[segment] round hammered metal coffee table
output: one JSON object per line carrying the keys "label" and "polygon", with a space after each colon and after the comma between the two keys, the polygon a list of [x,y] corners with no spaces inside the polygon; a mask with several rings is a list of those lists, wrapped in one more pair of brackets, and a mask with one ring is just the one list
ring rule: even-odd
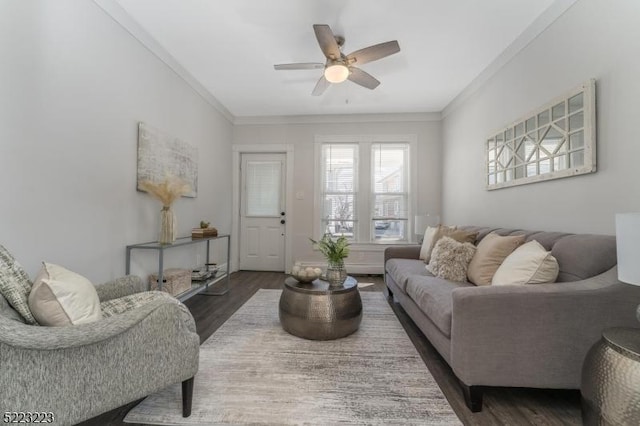
{"label": "round hammered metal coffee table", "polygon": [[584,425],[640,425],[640,347],[640,330],[632,328],[612,328],[604,331],[601,340],[594,345],[588,353],[583,364],[581,389],[583,421]]}
{"label": "round hammered metal coffee table", "polygon": [[293,335],[310,340],[332,340],[348,336],[357,330],[361,322],[362,316],[362,304],[356,281],[353,277],[348,277],[341,287],[330,287],[328,282],[321,280],[316,280],[311,283],[301,283],[289,276],[285,281],[279,304],[279,317],[283,329]]}

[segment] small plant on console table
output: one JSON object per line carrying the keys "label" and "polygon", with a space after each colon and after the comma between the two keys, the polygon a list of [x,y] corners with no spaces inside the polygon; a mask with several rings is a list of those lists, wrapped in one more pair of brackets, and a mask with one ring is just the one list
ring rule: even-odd
{"label": "small plant on console table", "polygon": [[310,238],[313,245],[316,248],[324,255],[328,262],[326,277],[331,286],[341,286],[345,280],[347,275],[344,260],[349,254],[349,244],[347,238],[341,235],[335,242],[331,237],[331,235],[327,233],[321,239],[317,241]]}

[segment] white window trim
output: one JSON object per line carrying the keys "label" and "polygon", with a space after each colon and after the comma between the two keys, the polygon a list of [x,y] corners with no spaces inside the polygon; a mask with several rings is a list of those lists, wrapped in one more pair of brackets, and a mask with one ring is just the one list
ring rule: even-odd
{"label": "white window trim", "polygon": [[[361,146],[366,146],[366,150],[360,148],[358,158],[358,176],[367,176],[370,184],[371,168],[371,145],[378,143],[409,143],[409,182],[408,195],[409,201],[406,240],[394,242],[380,242],[370,241],[370,220],[357,220],[358,230],[357,234],[360,240],[353,242],[352,248],[364,251],[367,246],[371,247],[393,245],[403,245],[413,242],[414,224],[412,219],[417,211],[417,134],[382,134],[364,135],[316,135],[314,142],[314,220],[313,230],[314,238],[319,238],[323,235],[321,211],[322,205],[320,198],[322,191],[322,182],[320,160],[322,153],[321,149],[323,143],[336,143],[357,144]],[[370,212],[371,187],[363,188],[361,181],[356,195],[358,209],[366,208]],[[365,151],[367,155],[361,155]]]}

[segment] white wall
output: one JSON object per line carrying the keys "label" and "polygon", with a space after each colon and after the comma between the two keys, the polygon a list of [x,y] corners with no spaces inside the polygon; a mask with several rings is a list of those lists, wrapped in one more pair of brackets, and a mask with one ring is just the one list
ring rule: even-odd
{"label": "white wall", "polygon": [[[316,135],[381,135],[415,134],[417,138],[418,152],[412,155],[417,155],[418,163],[417,177],[418,211],[423,212],[439,213],[441,201],[441,134],[440,121],[399,121],[402,117],[388,115],[371,117],[361,116],[353,118],[353,122],[321,122],[323,117],[316,117],[307,119],[315,122],[280,124],[238,124],[234,126],[234,144],[292,144],[294,148],[294,184],[293,193],[286,196],[293,198],[293,212],[288,212],[287,216],[292,222],[292,249],[291,260],[307,262],[322,261],[322,256],[313,251],[308,238],[314,235],[314,175],[315,171],[314,152],[314,143]],[[364,249],[373,251],[353,250],[347,261],[347,266],[363,265],[358,270],[374,273],[382,273],[381,266],[383,262],[382,247],[370,248]],[[294,194],[300,191],[304,192],[304,200],[295,199]],[[372,269],[368,266],[374,264],[377,268]]]}
{"label": "white wall", "polygon": [[[178,76],[91,1],[81,0],[47,1],[4,1],[0,2],[0,177],[2,183],[0,213],[0,243],[9,249],[32,277],[37,272],[42,260],[63,265],[84,275],[96,283],[125,274],[125,244],[156,240],[160,203],[136,189],[137,122],[143,121],[199,147],[199,185],[197,199],[181,198],[175,205],[180,235],[188,235],[201,219],[209,220],[222,231],[231,231],[230,169],[232,125]],[[143,257],[135,263],[134,273],[146,273]]]}
{"label": "white wall", "polygon": [[[640,210],[640,135],[638,124],[640,113],[640,2],[621,0],[580,0],[499,71],[471,97],[445,116],[443,123],[443,212],[445,221],[449,223],[612,234],[614,230],[614,213]],[[598,172],[593,174],[491,191],[485,191],[484,172],[484,142],[493,130],[500,128],[590,78],[597,78],[597,140]]]}

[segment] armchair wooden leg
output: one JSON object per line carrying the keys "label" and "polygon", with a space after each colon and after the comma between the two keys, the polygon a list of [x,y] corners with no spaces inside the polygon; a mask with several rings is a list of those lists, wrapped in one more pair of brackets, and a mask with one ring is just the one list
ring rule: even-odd
{"label": "armchair wooden leg", "polygon": [[483,390],[482,386],[469,386],[461,382],[460,383],[464,396],[465,402],[467,406],[471,412],[478,412],[482,411],[483,399]]}
{"label": "armchair wooden leg", "polygon": [[183,413],[183,417],[188,417],[191,415],[193,394],[194,377],[186,380],[182,382],[182,393]]}

